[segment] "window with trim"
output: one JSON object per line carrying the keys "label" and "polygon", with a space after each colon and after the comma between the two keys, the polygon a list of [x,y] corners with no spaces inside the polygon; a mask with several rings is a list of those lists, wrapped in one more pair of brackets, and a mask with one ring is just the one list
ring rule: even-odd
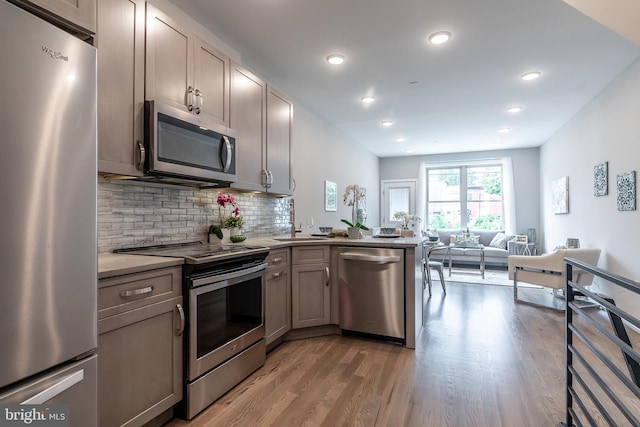
{"label": "window with trim", "polygon": [[429,229],[463,229],[467,228],[477,230],[502,230],[506,227],[504,223],[503,182],[502,164],[489,164],[487,165],[459,166],[427,169],[427,223]]}

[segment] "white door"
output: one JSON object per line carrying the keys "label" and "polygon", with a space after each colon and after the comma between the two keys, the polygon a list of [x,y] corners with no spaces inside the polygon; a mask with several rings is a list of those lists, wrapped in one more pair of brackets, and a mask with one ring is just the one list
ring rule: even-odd
{"label": "white door", "polygon": [[402,227],[401,221],[396,221],[393,217],[395,212],[403,211],[412,215],[416,215],[416,180],[383,180],[381,183],[381,202],[381,223],[383,227]]}

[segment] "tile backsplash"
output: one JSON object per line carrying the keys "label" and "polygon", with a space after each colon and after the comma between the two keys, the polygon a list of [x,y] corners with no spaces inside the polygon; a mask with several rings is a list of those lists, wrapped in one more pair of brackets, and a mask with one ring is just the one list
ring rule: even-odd
{"label": "tile backsplash", "polygon": [[98,183],[98,253],[109,252],[121,248],[196,241],[207,242],[208,228],[213,223],[219,223],[219,214],[216,200],[219,192],[235,194],[237,204],[244,221],[242,232],[249,238],[287,234],[290,230],[289,219],[289,199],[272,197],[256,194],[235,193],[232,189],[206,190],[172,187],[161,187],[126,181],[122,182],[107,181],[100,179]]}

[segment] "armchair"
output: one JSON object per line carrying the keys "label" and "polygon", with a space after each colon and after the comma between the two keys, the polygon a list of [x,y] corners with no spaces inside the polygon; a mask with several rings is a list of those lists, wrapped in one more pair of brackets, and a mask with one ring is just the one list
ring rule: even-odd
{"label": "armchair", "polygon": [[[566,267],[564,261],[564,257],[573,258],[597,266],[601,250],[592,248],[575,248],[571,249],[559,249],[551,253],[538,256],[525,256],[509,255],[508,260],[508,269],[509,279],[514,281],[514,301],[548,308],[554,308],[529,301],[518,299],[518,282],[524,282],[554,289],[564,289],[566,282]],[[583,286],[589,286],[593,279],[593,275],[573,269],[573,282]]]}

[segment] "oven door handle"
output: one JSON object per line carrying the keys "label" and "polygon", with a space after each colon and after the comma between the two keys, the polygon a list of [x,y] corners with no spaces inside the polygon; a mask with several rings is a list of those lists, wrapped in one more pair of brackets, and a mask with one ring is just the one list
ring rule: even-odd
{"label": "oven door handle", "polygon": [[[214,283],[223,282],[240,277],[241,277],[267,269],[266,268],[267,264],[262,262],[261,264],[229,273],[195,279],[192,280],[192,287],[198,287]],[[220,289],[227,285],[223,283],[220,283]]]}

